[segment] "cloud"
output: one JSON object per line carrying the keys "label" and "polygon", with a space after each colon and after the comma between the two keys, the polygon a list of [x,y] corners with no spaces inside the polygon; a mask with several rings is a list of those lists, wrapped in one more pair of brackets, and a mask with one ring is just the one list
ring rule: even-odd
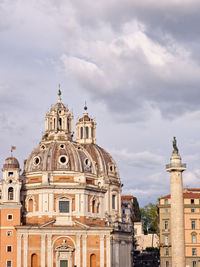
{"label": "cloud", "polygon": [[187,171],[184,175],[183,181],[184,185],[184,187],[198,187],[199,189],[200,183],[200,169],[195,169],[192,171],[187,172],[189,171]]}
{"label": "cloud", "polygon": [[[109,110],[115,113],[119,113],[121,108],[129,114],[129,120],[143,119],[143,109],[149,114],[154,108],[158,108],[165,117],[171,117],[196,108],[198,104],[197,98],[199,94],[200,80],[200,69],[198,65],[190,56],[190,51],[188,51],[174,40],[164,46],[153,40],[138,28],[134,33],[123,34],[115,38],[110,42],[102,41],[92,41],[87,44],[87,55],[83,49],[78,51],[79,56],[73,55],[73,56],[64,54],[61,58],[66,72],[72,76],[78,82],[81,87],[90,92],[94,99],[100,99],[105,102]],[[142,114],[139,118],[133,115],[137,112]],[[84,47],[86,42],[82,41],[79,46]]]}
{"label": "cloud", "polygon": [[163,164],[164,160],[163,156],[147,151],[139,152],[138,153],[128,152],[127,150],[123,149],[121,150],[115,150],[111,151],[111,154],[116,157],[122,162],[125,164],[135,167],[151,168],[157,166],[161,166],[159,165]]}

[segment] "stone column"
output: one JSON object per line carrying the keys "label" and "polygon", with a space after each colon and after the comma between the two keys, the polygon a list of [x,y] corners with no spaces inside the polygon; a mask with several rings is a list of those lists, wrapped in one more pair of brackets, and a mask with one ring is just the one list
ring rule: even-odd
{"label": "stone column", "polygon": [[170,173],[170,180],[171,202],[171,234],[172,256],[172,267],[185,267],[185,249],[184,226],[184,204],[183,193],[182,176],[182,172],[186,169],[186,165],[182,164],[180,155],[178,154],[178,150],[175,145],[173,153],[170,159],[170,164],[166,166],[166,170]]}
{"label": "stone column", "polygon": [[24,267],[28,267],[28,235],[26,232],[24,235],[23,233],[24,247]]}
{"label": "stone column", "polygon": [[21,246],[21,242],[22,234],[21,233],[17,233],[17,266],[21,266],[21,250],[22,250]]}
{"label": "stone column", "polygon": [[82,240],[83,244],[82,242],[82,248],[83,262],[83,267],[87,267],[87,236],[88,235],[84,234]]}
{"label": "stone column", "polygon": [[46,236],[47,235],[43,234],[41,236],[41,267],[45,267],[45,263],[46,253],[45,242],[46,244]]}

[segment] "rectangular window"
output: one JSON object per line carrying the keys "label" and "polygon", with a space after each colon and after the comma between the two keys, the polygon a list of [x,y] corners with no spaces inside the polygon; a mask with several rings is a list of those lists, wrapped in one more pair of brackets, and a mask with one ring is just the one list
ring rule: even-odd
{"label": "rectangular window", "polygon": [[191,204],[194,204],[194,199],[191,199]]}
{"label": "rectangular window", "polygon": [[164,213],[168,213],[168,209],[166,207],[164,210]]}
{"label": "rectangular window", "polygon": [[13,215],[12,214],[8,214],[7,216],[7,220],[13,220]]}
{"label": "rectangular window", "polygon": [[166,256],[169,256],[169,250],[170,249],[166,248],[165,253]]}
{"label": "rectangular window", "polygon": [[197,262],[195,261],[192,262],[192,267],[197,267]]}
{"label": "rectangular window", "polygon": [[196,227],[195,222],[193,219],[191,222],[191,227],[194,231],[195,227]]}
{"label": "rectangular window", "polygon": [[195,209],[193,208],[191,208],[191,213],[195,213]]}
{"label": "rectangular window", "polygon": [[7,246],[7,252],[12,252],[12,246]]}
{"label": "rectangular window", "polygon": [[168,245],[168,236],[165,236],[165,245]]}
{"label": "rectangular window", "polygon": [[7,231],[7,236],[12,236],[12,231]]}
{"label": "rectangular window", "polygon": [[60,260],[60,267],[68,267],[68,261],[66,260]]}
{"label": "rectangular window", "polygon": [[12,261],[10,260],[8,260],[6,264],[6,267],[12,267]]}
{"label": "rectangular window", "polygon": [[165,221],[164,224],[164,228],[166,232],[168,229],[168,221]]}
{"label": "rectangular window", "polygon": [[112,209],[116,209],[116,195],[112,195]]}
{"label": "rectangular window", "polygon": [[60,213],[69,213],[69,201],[59,201],[59,209]]}
{"label": "rectangular window", "polygon": [[192,243],[196,243],[196,234],[192,234]]}
{"label": "rectangular window", "polygon": [[197,255],[196,250],[196,248],[192,248],[192,256],[196,256]]}
{"label": "rectangular window", "polygon": [[169,267],[169,262],[167,261],[166,260],[165,267]]}
{"label": "rectangular window", "polygon": [[14,175],[14,173],[12,172],[8,172],[8,177],[13,177]]}
{"label": "rectangular window", "polygon": [[166,204],[168,204],[168,199],[165,199],[164,202]]}

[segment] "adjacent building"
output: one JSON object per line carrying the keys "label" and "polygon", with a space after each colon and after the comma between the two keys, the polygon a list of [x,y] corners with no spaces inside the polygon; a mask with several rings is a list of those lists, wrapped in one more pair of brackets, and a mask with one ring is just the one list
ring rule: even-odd
{"label": "adjacent building", "polygon": [[61,93],[59,92],[57,103],[47,112],[45,120],[45,132],[41,141],[32,151],[21,170],[18,160],[12,155],[5,160],[2,170],[3,174],[0,184],[0,258],[1,266],[10,267],[108,267],[132,267],[131,257],[132,245],[132,227],[129,221],[122,221],[121,202],[121,190],[122,186],[116,164],[109,153],[96,144],[96,122],[88,114],[86,106],[84,110],[84,114],[76,123],[76,139],[73,141],[73,114],[61,101]]}
{"label": "adjacent building", "polygon": [[[184,207],[184,238],[185,258],[186,266],[191,267],[195,267],[200,266],[200,189],[185,188],[183,189]],[[160,198],[159,202],[159,206],[160,244],[160,249],[161,267],[167,267],[172,266],[172,249],[171,238],[172,240],[171,231],[171,215],[170,217],[171,209],[171,195],[167,195]]]}

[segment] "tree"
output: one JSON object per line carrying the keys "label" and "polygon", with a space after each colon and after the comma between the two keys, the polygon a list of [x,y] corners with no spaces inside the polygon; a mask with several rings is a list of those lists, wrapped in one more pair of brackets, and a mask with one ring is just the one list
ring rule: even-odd
{"label": "tree", "polygon": [[136,222],[140,222],[141,220],[141,215],[139,205],[136,197],[133,197],[133,204],[134,216],[133,221]]}
{"label": "tree", "polygon": [[157,233],[158,227],[158,217],[157,208],[156,204],[150,203],[144,206],[144,207],[140,209],[141,215],[141,220],[143,224],[143,227],[144,233]]}

